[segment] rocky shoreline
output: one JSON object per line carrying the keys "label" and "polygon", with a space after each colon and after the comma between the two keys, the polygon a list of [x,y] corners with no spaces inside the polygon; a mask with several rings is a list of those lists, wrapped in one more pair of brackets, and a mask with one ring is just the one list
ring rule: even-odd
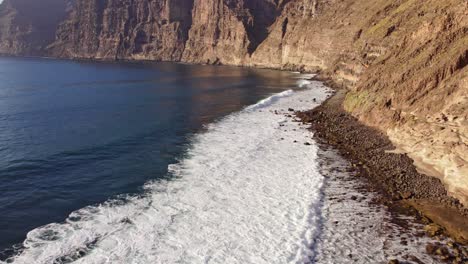
{"label": "rocky shoreline", "polygon": [[353,168],[357,171],[356,175],[365,178],[370,188],[377,191],[380,195],[376,202],[387,206],[391,211],[413,215],[425,225],[424,229],[427,235],[442,239],[446,236],[452,237],[455,242],[444,244],[439,243],[426,245],[427,254],[438,255],[441,260],[457,263],[465,263],[468,259],[468,254],[464,245],[468,245],[468,210],[457,200],[449,196],[443,184],[439,179],[421,174],[416,169],[412,161],[407,155],[394,152],[394,146],[385,134],[376,129],[364,125],[344,110],[342,104],[347,91],[324,78],[319,78],[315,80],[324,82],[335,89],[335,94],[322,105],[312,110],[303,112],[296,112],[296,116],[305,124],[310,124],[310,128],[320,143],[334,147],[350,162]]}
{"label": "rocky shoreline", "polygon": [[[357,176],[366,180],[369,190],[376,191],[380,194],[374,202],[387,206],[394,214],[409,214],[416,217],[417,221],[425,225],[424,232],[429,236],[445,242],[445,237],[453,238],[454,242],[431,243],[426,246],[427,253],[447,263],[468,263],[468,208],[464,207],[458,200],[448,195],[446,189],[440,179],[427,176],[418,172],[411,159],[407,155],[395,152],[395,148],[387,136],[377,129],[369,127],[361,123],[342,107],[347,90],[327,78],[318,77],[314,80],[322,82],[335,89],[335,94],[320,106],[312,110],[303,112],[295,112],[295,116],[305,124],[310,124],[310,128],[319,142],[325,146],[330,146],[338,150],[340,154],[349,161]],[[300,68],[290,66],[281,70],[296,71],[304,71]],[[390,263],[399,263],[398,260],[391,260]],[[104,60],[88,59],[92,61],[106,61]]]}

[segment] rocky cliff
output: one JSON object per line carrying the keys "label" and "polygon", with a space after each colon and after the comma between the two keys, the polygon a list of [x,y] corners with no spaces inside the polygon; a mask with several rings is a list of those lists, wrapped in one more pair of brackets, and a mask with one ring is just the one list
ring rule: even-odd
{"label": "rocky cliff", "polygon": [[425,1],[409,0],[390,5],[380,17],[372,18],[370,25],[363,29],[362,38],[357,44],[361,48],[368,44],[373,45],[384,43],[384,51],[370,63],[348,95],[345,104],[346,109],[366,123],[385,131],[396,146],[398,152],[408,153],[420,170],[426,174],[438,177],[445,183],[450,193],[468,204],[468,66],[468,1],[447,0],[443,1],[429,0]]}
{"label": "rocky cliff", "polygon": [[55,36],[58,25],[65,19],[68,11],[72,9],[72,4],[71,0],[44,0],[40,1],[24,0],[4,0],[0,6],[0,53],[16,55],[46,55],[45,48],[55,40]]}
{"label": "rocky cliff", "polygon": [[76,0],[75,8],[69,17],[58,29],[56,41],[48,48],[48,52],[59,57],[109,59],[135,59],[181,61],[200,63],[245,65],[247,56],[267,37],[269,27],[275,20],[279,12],[277,0],[240,0],[230,1],[208,0],[127,0]]}
{"label": "rocky cliff", "polygon": [[363,122],[386,133],[397,147],[395,151],[408,153],[422,172],[442,179],[451,194],[468,204],[468,58],[468,1],[464,0],[277,0],[74,0],[71,6],[60,0],[48,0],[47,13],[37,12],[45,1],[25,0],[7,0],[0,6],[0,53],[42,55],[72,58],[113,59],[137,59],[180,61],[195,63],[223,64],[317,71],[348,88],[349,92],[343,106]]}
{"label": "rocky cliff", "polygon": [[281,7],[284,1],[272,0],[195,0],[194,7],[192,15],[193,21],[184,53],[183,60],[189,62],[240,65],[248,65],[249,57],[268,36],[268,29],[280,14]]}
{"label": "rocky cliff", "polygon": [[158,60],[169,60],[176,61],[180,60],[188,37],[188,31],[191,24],[191,12],[194,1],[184,0],[126,0],[76,0],[75,7],[67,19],[58,27],[56,40],[48,48],[48,52],[55,56],[75,58],[112,59],[135,59]]}

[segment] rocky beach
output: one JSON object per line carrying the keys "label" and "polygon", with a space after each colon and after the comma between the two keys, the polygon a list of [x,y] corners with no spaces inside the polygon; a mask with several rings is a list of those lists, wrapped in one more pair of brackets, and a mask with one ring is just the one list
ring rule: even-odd
{"label": "rocky beach", "polygon": [[[335,94],[320,106],[310,111],[296,112],[297,117],[302,123],[308,124],[315,137],[323,144],[322,148],[328,149],[330,145],[349,161],[351,170],[355,172],[356,177],[365,179],[365,189],[375,191],[379,194],[372,202],[384,205],[396,215],[413,215],[415,222],[423,224],[419,229],[425,231],[425,235],[432,237],[451,237],[454,241],[443,244],[437,243],[428,243],[426,249],[428,254],[438,255],[445,261],[453,261],[453,263],[463,263],[468,260],[467,252],[468,224],[468,209],[457,200],[450,196],[439,179],[429,177],[418,172],[414,163],[407,155],[400,153],[395,153],[395,148],[385,135],[376,129],[366,126],[345,111],[342,106],[346,91],[329,80],[316,78],[317,81],[323,81],[336,89]],[[446,250],[453,247],[453,251]]]}

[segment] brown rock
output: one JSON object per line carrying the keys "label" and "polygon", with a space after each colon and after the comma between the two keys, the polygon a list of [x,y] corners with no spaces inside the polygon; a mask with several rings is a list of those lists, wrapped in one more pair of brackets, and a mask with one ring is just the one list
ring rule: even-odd
{"label": "brown rock", "polygon": [[428,235],[432,237],[438,235],[442,233],[442,229],[439,225],[432,223],[425,226],[424,229]]}
{"label": "brown rock", "polygon": [[449,253],[448,249],[446,247],[442,246],[438,248],[437,249],[435,252],[436,255],[443,256],[447,256]]}
{"label": "brown rock", "polygon": [[430,243],[429,242],[426,246],[426,252],[431,255],[434,255],[436,252],[438,248],[438,246],[434,244]]}
{"label": "brown rock", "polygon": [[404,199],[409,199],[414,195],[410,192],[402,192],[404,193],[400,193],[401,197]]}

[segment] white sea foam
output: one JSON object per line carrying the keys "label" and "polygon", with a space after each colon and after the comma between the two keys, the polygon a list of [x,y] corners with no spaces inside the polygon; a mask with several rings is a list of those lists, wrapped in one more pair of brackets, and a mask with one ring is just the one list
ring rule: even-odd
{"label": "white sea foam", "polygon": [[313,81],[306,79],[299,79],[297,82],[297,86],[301,88],[305,88],[309,86],[313,83]]}
{"label": "white sea foam", "polygon": [[[148,183],[145,187],[146,195],[130,197],[122,201],[110,201],[99,206],[86,207],[71,214],[65,223],[55,223],[30,231],[24,244],[25,249],[13,259],[13,263],[48,263],[74,261],[78,263],[301,263],[310,257],[312,244],[317,233],[317,224],[323,180],[317,165],[317,148],[306,129],[286,116],[288,108],[309,109],[326,98],[327,88],[316,82],[311,89],[296,92],[288,91],[275,95],[209,126],[207,131],[194,137],[186,158],[179,163],[170,166],[169,170],[174,176],[173,180]],[[304,145],[308,141],[313,145]],[[278,115],[275,110],[283,113]]]}
{"label": "white sea foam", "polygon": [[277,94],[271,96],[267,98],[262,100],[257,103],[246,108],[248,110],[254,110],[266,107],[271,105],[279,100],[279,99],[290,96],[294,93],[293,90],[286,90],[288,91],[281,92]]}
{"label": "white sea foam", "polygon": [[298,79],[311,79],[315,77],[316,75],[317,74],[312,74],[313,73],[309,74],[301,74],[298,76],[295,77]]}
{"label": "white sea foam", "polygon": [[299,72],[291,72],[298,75],[292,77],[298,79],[297,84],[297,86],[301,88],[305,88],[308,86],[313,84],[315,82],[311,79],[313,78],[317,75],[312,73],[308,74],[302,74]]}

